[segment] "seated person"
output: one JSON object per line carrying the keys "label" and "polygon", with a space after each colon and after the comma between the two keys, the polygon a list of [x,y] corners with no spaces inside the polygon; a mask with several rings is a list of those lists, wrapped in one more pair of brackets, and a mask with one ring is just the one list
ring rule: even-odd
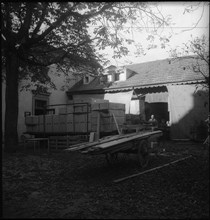
{"label": "seated person", "polygon": [[154,131],[157,127],[158,129],[158,122],[155,118],[154,115],[151,115],[151,117],[148,122],[149,123],[152,125],[152,130]]}

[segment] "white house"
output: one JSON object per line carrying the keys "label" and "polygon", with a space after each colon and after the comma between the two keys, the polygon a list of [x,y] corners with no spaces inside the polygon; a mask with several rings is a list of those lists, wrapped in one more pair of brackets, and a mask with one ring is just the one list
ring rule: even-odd
{"label": "white house", "polygon": [[[20,138],[21,135],[26,131],[25,118],[25,114],[38,115],[43,113],[43,106],[45,105],[62,104],[66,104],[68,99],[67,95],[65,91],[66,90],[76,83],[79,79],[71,74],[69,76],[67,80],[62,71],[57,72],[55,65],[51,65],[48,74],[54,83],[56,87],[56,90],[52,89],[49,89],[48,93],[35,94],[33,89],[35,88],[31,87],[30,86],[30,90],[26,91],[26,90],[21,91],[22,86],[27,84],[29,82],[27,81],[22,81],[19,87],[19,101],[18,124],[18,137]],[[2,132],[4,135],[4,128],[5,108],[5,90],[6,86],[4,81],[2,84]],[[55,111],[57,111],[56,107],[55,106]]]}
{"label": "white house", "polygon": [[[66,82],[63,72],[57,72],[55,66],[50,67],[49,75],[56,86],[58,90],[49,90],[49,92],[44,94],[34,94],[33,91],[19,91],[19,102],[18,133],[19,136],[26,131],[25,118],[25,113],[30,113],[33,115],[43,114],[43,105],[66,104],[80,100],[87,102],[92,99],[103,99],[112,102],[125,104],[125,112],[127,116],[134,115],[138,116],[147,121],[153,113],[159,122],[162,118],[171,123],[171,139],[192,139],[197,135],[204,139],[202,132],[206,131],[204,122],[209,113],[209,91],[203,88],[204,78],[201,74],[193,72],[189,66],[194,62],[190,57],[186,57],[180,60],[174,61],[168,59],[117,67],[112,65],[107,68],[102,76],[96,77],[87,74],[83,78],[70,76],[71,80]],[[3,121],[2,126],[2,131],[4,131],[5,95],[5,85],[3,85],[2,110]],[[52,114],[58,114],[58,108],[54,106]]]}
{"label": "white house", "polygon": [[[81,81],[67,91],[69,99],[73,100],[80,99],[87,100],[91,98],[98,98],[108,100],[112,102],[126,104],[126,115],[140,115],[144,120],[148,120],[153,113],[158,121],[164,119],[170,122],[171,126],[171,139],[193,139],[196,135],[198,140],[206,137],[204,137],[207,131],[204,120],[208,117],[209,111],[209,93],[208,89],[204,89],[203,84],[205,80],[201,73],[194,72],[191,67],[197,60],[190,57],[183,57],[182,59],[176,60],[168,59],[129,65],[121,67],[109,66],[105,72],[106,80],[102,76],[102,80],[98,78],[91,79],[88,83],[86,80],[85,84]],[[209,75],[209,68],[200,61],[200,67],[204,67],[204,71]]]}

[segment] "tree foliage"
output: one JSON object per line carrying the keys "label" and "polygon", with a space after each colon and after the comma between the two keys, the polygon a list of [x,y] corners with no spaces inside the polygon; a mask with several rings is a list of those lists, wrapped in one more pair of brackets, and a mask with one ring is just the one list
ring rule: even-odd
{"label": "tree foliage", "polygon": [[181,59],[186,56],[193,58],[194,62],[193,61],[189,67],[190,68],[196,73],[198,73],[202,75],[204,77],[205,81],[205,87],[209,88],[209,39],[204,35],[200,36],[202,37],[197,37],[184,44],[183,45],[181,48],[172,49],[170,52],[171,58],[172,56],[175,60],[177,59]]}
{"label": "tree foliage", "polygon": [[[54,86],[48,75],[48,68],[51,64],[55,64],[66,73],[72,71],[78,74],[90,73],[96,75],[103,69],[102,66],[104,60],[103,56],[96,51],[95,47],[99,47],[102,51],[108,46],[113,48],[114,56],[119,57],[128,53],[128,49],[124,43],[133,43],[132,39],[124,38],[123,31],[132,32],[132,28],[136,28],[140,31],[150,23],[153,25],[152,34],[157,34],[158,30],[165,27],[170,20],[169,16],[165,19],[159,10],[154,11],[156,6],[141,2],[5,2],[1,2],[1,29],[2,63],[5,67],[6,91],[5,132],[5,147],[13,149],[17,142],[18,95],[19,84],[22,79],[29,79],[38,89],[48,86]],[[90,25],[94,26],[93,36],[89,34]],[[129,29],[125,29],[123,25],[130,25]]]}
{"label": "tree foliage", "polygon": [[[56,63],[61,68],[75,70],[79,73],[84,72],[89,72],[97,74],[103,63],[103,57],[96,53],[94,46],[98,46],[102,51],[108,46],[113,48],[115,57],[120,57],[127,54],[128,50],[124,42],[131,44],[134,40],[128,38],[124,39],[123,32],[132,32],[133,28],[139,28],[140,31],[150,23],[154,25],[153,33],[156,33],[158,29],[163,28],[169,20],[163,17],[159,12],[158,16],[154,11],[154,7],[150,6],[146,3],[134,2],[131,3],[127,2],[66,2],[59,3],[53,2],[25,2],[7,3],[5,2],[1,4],[2,19],[2,23],[1,27],[2,31],[1,37],[4,55],[6,51],[12,48],[16,51],[19,59],[19,78],[31,77],[32,82],[41,81],[49,82],[51,80],[47,77],[48,65]],[[95,36],[91,37],[88,32],[89,25],[97,24],[94,29]],[[128,29],[122,28],[125,24],[130,25]]]}

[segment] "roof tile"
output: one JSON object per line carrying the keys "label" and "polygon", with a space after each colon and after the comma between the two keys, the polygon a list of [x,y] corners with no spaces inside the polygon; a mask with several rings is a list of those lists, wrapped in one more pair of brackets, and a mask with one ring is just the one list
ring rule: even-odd
{"label": "roof tile", "polygon": [[[70,92],[77,91],[91,90],[106,89],[112,89],[124,87],[137,86],[145,86],[149,85],[173,83],[193,81],[199,80],[203,80],[204,78],[200,73],[196,73],[191,69],[193,63],[194,65],[197,60],[189,57],[184,57],[180,59],[171,60],[171,59],[160,60],[137,64],[127,65],[125,67],[135,72],[132,76],[125,81],[121,81],[115,82],[110,85],[106,84],[100,84],[98,78],[94,79],[93,81],[88,84],[82,84],[75,86],[68,91],[72,91]],[[199,61],[202,66],[203,61]],[[205,70],[209,71],[208,69]]]}

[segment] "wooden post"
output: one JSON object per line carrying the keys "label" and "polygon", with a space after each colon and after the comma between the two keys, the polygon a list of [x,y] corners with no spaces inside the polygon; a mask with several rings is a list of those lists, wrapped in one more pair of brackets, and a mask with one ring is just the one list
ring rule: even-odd
{"label": "wooden post", "polygon": [[95,139],[96,141],[100,139],[100,111],[97,111],[98,116],[97,117],[97,128],[96,135]]}
{"label": "wooden post", "polygon": [[115,123],[116,126],[119,134],[121,135],[122,132],[120,130],[116,119],[114,113],[112,113]]}
{"label": "wooden post", "polygon": [[95,139],[95,132],[90,132],[89,142],[93,142]]}

